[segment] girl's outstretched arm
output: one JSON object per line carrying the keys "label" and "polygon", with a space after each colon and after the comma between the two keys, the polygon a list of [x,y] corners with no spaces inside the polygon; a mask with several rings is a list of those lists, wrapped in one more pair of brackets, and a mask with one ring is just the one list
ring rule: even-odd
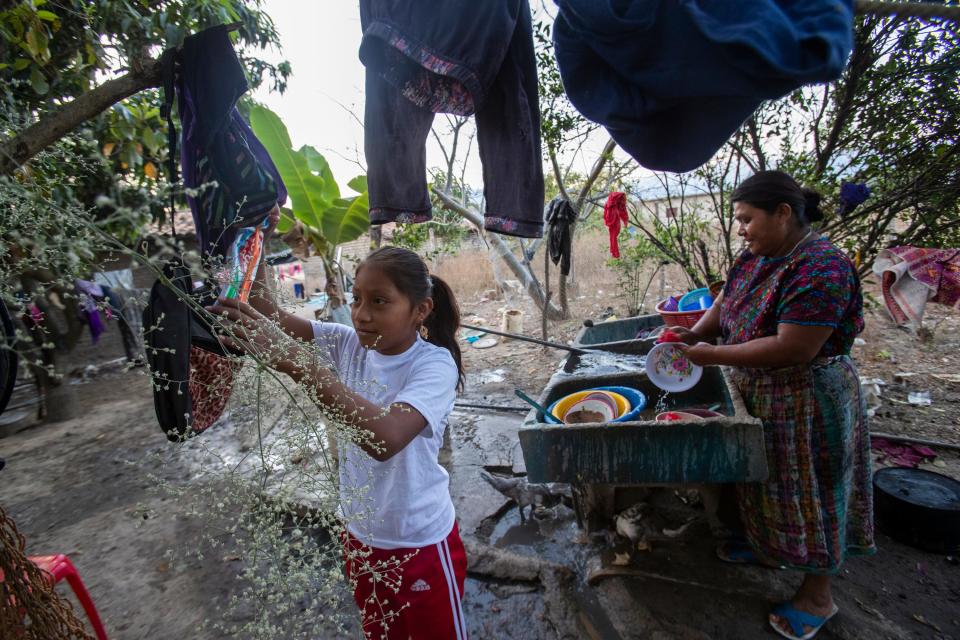
{"label": "girl's outstretched arm", "polygon": [[267,319],[274,319],[287,334],[305,342],[313,340],[313,329],[309,320],[283,310],[276,301],[276,296],[267,275],[269,265],[264,260],[257,272],[251,292],[249,305]]}
{"label": "girl's outstretched arm", "polygon": [[[249,300],[250,305],[265,317],[275,319],[287,334],[304,341],[310,341],[313,337],[313,331],[309,320],[304,319],[285,311],[277,304],[275,292],[267,275],[269,265],[266,261],[266,253],[264,250],[261,264],[256,273]],[[279,206],[275,206],[268,215],[269,224],[264,233],[263,241],[264,247],[272,235],[280,218],[280,211]]]}
{"label": "girl's outstretched arm", "polygon": [[[371,456],[378,461],[386,461],[407,446],[427,425],[427,421],[419,411],[404,403],[395,403],[386,408],[376,405],[342,384],[334,373],[319,363],[306,340],[301,341],[299,335],[292,335],[285,327],[263,314],[250,304],[243,303],[238,300],[221,298],[216,305],[208,307],[208,311],[223,318],[223,329],[231,335],[222,339],[247,353],[258,356],[267,366],[286,374],[314,390],[317,401],[327,414],[349,426],[365,429],[372,434],[371,439],[358,445]],[[312,327],[307,320],[307,330],[312,338]]]}

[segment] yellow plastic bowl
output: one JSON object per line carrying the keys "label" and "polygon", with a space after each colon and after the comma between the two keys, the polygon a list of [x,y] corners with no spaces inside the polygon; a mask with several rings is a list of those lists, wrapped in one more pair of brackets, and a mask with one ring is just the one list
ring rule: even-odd
{"label": "yellow plastic bowl", "polygon": [[595,393],[602,393],[613,399],[617,407],[617,418],[630,411],[631,407],[629,401],[622,395],[618,393],[604,390],[589,389],[570,394],[560,399],[551,409],[552,415],[559,420],[563,421],[565,415],[572,405],[579,401],[588,395]]}

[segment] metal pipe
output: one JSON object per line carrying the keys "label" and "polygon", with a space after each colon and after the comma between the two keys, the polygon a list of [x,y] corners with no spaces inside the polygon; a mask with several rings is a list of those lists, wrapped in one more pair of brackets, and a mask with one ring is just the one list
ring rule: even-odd
{"label": "metal pipe", "polygon": [[497,411],[512,412],[521,412],[525,413],[531,410],[531,408],[526,406],[512,406],[472,403],[461,403],[455,403],[454,408],[466,408],[485,409]]}
{"label": "metal pipe", "polygon": [[495,330],[484,327],[475,326],[461,323],[461,327],[510,338],[568,351],[573,353],[582,354],[595,352],[598,350],[588,349],[584,349],[549,341],[537,339],[532,337]]}

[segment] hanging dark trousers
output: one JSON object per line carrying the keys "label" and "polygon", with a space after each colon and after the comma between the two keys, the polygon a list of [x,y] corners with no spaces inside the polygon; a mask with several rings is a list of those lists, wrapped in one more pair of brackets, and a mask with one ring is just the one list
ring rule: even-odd
{"label": "hanging dark trousers", "polygon": [[387,0],[362,0],[360,7],[364,34],[359,56],[366,66],[365,144],[371,224],[423,222],[432,219],[431,202],[427,186],[425,145],[436,112],[475,115],[479,150],[483,168],[486,230],[521,237],[540,237],[543,232],[543,183],[537,75],[529,6],[526,0],[501,0],[482,2],[454,0],[440,4],[416,2],[401,4]]}

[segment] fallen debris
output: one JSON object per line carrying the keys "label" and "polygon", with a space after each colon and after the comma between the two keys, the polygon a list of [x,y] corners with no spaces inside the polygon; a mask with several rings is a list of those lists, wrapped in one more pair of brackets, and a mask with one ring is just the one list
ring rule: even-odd
{"label": "fallen debris", "polygon": [[879,378],[873,378],[861,377],[860,381],[862,393],[867,407],[867,413],[868,417],[874,417],[876,413],[882,406],[881,396],[882,394],[882,387],[886,385],[885,381]]}
{"label": "fallen debris", "polygon": [[560,640],[572,640],[584,637],[584,630],[572,590],[574,573],[571,569],[565,566],[497,548],[464,536],[463,541],[468,560],[467,573],[501,580],[538,582],[543,586],[544,592],[543,599],[549,621]]}
{"label": "fallen debris", "polygon": [[888,462],[896,466],[916,468],[923,462],[933,461],[937,456],[936,452],[926,446],[910,443],[896,443],[888,439],[874,436],[871,440],[871,449],[879,453],[878,462],[884,463]]}
{"label": "fallen debris", "polygon": [[916,614],[912,614],[912,618],[919,623],[931,628],[935,630],[939,633],[942,633],[942,629],[936,624],[925,619],[924,616],[914,613]]}
{"label": "fallen debris", "polygon": [[924,445],[933,448],[937,448],[955,450],[960,450],[960,444],[949,443],[941,441],[930,440],[891,434],[881,432],[871,431],[871,438],[880,438],[894,442],[903,442]]}

